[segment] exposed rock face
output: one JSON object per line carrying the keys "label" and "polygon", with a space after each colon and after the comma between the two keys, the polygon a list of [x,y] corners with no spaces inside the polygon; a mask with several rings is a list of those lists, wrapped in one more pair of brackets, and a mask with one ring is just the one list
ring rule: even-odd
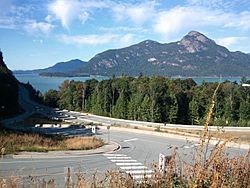
{"label": "exposed rock face", "polygon": [[187,52],[192,53],[203,51],[207,50],[211,45],[216,45],[214,41],[208,38],[204,35],[200,33],[195,31],[191,31],[184,37],[182,39],[178,44],[183,45],[187,51]]}
{"label": "exposed rock face", "polygon": [[138,76],[141,73],[147,75],[186,76],[249,76],[250,74],[250,56],[241,52],[231,52],[224,47],[216,44],[215,42],[204,35],[196,31],[191,31],[179,41],[165,44],[162,44],[151,40],[147,40],[125,48],[119,49],[108,50],[96,55],[87,63],[82,68],[82,70],[91,74],[107,75],[110,76],[115,75],[119,76],[123,74],[134,76]]}
{"label": "exposed rock face", "polygon": [[136,76],[140,75],[140,73],[147,75],[186,76],[249,76],[250,74],[250,56],[241,52],[231,52],[224,47],[216,44],[215,42],[204,35],[196,31],[191,31],[179,41],[165,44],[162,44],[151,40],[147,40],[125,48],[119,49],[108,50],[98,54],[82,67],[82,71],[88,72],[90,74],[108,75],[109,76],[115,75],[119,76],[123,74],[127,75]]}

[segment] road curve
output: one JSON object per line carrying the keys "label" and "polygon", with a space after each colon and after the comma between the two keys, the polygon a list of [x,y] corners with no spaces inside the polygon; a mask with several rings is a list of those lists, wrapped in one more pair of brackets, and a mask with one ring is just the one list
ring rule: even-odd
{"label": "road curve", "polygon": [[[127,126],[125,125],[135,126],[139,126],[157,127],[161,127],[173,129],[202,130],[203,130],[203,126],[197,125],[191,125],[173,124],[155,123],[151,122],[147,122],[130,120],[120,119],[107,117],[90,114],[85,113],[81,113],[72,111],[66,112],[68,111],[63,111],[68,115],[76,117],[79,120],[87,122],[91,122],[106,125],[120,125]],[[209,126],[209,130],[211,130],[215,131],[219,129],[221,130],[222,129],[225,131],[239,131],[250,132],[250,127],[223,127],[213,126]]]}

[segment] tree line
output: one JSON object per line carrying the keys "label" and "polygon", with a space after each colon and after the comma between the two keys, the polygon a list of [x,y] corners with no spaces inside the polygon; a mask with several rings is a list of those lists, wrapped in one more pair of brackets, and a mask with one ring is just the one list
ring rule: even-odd
{"label": "tree line", "polygon": [[[83,82],[77,81],[71,81],[67,80],[62,83],[58,91],[54,90],[50,90],[43,96],[45,103],[51,106],[71,110],[82,111],[99,115],[125,119],[144,121],[167,123],[190,124],[203,124],[209,106],[211,101],[211,98],[218,83],[208,83],[204,82],[198,86],[192,78],[183,80],[179,79],[172,80],[168,78],[159,76],[152,77],[140,76],[136,78],[125,76],[118,78],[113,78],[108,80],[98,81],[94,79]],[[216,101],[212,125],[229,126],[250,126],[250,87],[245,87],[235,82],[226,81],[221,84],[216,97]],[[242,83],[250,83],[250,80],[242,79]]]}

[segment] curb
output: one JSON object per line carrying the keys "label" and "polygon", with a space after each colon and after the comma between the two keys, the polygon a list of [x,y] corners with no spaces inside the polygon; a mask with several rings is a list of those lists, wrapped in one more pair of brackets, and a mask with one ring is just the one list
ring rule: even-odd
{"label": "curb", "polygon": [[107,153],[111,153],[119,150],[121,147],[118,143],[112,142],[110,142],[110,144],[102,146],[102,147],[96,149],[90,150],[78,150],[60,151],[50,151],[46,153],[32,152],[20,152],[19,154],[13,155],[12,156],[13,159],[25,159],[30,158],[34,159],[45,158],[66,158],[71,157],[71,158],[75,157],[79,157],[89,155],[94,155]]}

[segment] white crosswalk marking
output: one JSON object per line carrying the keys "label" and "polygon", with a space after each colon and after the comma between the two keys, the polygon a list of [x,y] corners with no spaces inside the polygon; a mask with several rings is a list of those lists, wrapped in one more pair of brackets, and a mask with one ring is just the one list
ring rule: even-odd
{"label": "white crosswalk marking", "polygon": [[116,156],[114,157],[123,156],[127,156],[123,154],[102,154],[105,156]]}
{"label": "white crosswalk marking", "polygon": [[111,162],[118,162],[116,163],[123,162],[136,162],[138,160],[134,160],[130,159],[128,160],[111,160]]}
{"label": "white crosswalk marking", "polygon": [[139,180],[145,178],[150,178],[152,175],[153,171],[149,169],[141,163],[124,154],[104,154],[110,161],[115,163],[117,166],[128,174],[129,174],[135,179]]}
{"label": "white crosswalk marking", "polygon": [[109,159],[131,159],[131,157],[118,156],[116,157],[117,156],[114,156],[110,157],[106,157]]}

